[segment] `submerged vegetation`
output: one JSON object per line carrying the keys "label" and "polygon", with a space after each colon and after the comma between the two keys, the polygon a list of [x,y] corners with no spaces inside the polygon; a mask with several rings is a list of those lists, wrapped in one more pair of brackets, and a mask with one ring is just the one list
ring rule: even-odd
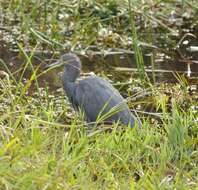
{"label": "submerged vegetation", "polygon": [[[198,36],[198,18],[196,1],[150,1],[146,2],[140,1],[91,0],[71,1],[63,0],[37,1],[6,1],[0,0],[0,11],[1,19],[0,32],[0,119],[0,189],[100,189],[196,189],[198,185],[198,119],[198,105],[197,82],[193,83],[183,76],[174,74],[177,82],[173,84],[159,83],[152,83],[145,71],[143,53],[153,48],[169,57],[174,58],[172,51],[181,37],[175,33],[182,35],[186,32],[193,32],[194,36]],[[72,110],[61,88],[53,88],[40,82],[45,73],[40,67],[43,61],[38,65],[34,59],[41,59],[36,53],[49,52],[52,59],[57,52],[64,52],[70,50],[86,54],[90,51],[105,52],[109,48],[134,50],[139,76],[126,81],[126,77],[121,81],[115,81],[115,87],[126,89],[123,93],[127,100],[131,109],[139,115],[143,125],[142,129],[136,128],[131,129],[115,124],[108,126],[102,124],[92,128],[85,123],[80,114],[78,115]],[[8,59],[8,55],[3,52],[4,47],[15,55]],[[19,57],[23,60],[18,68],[14,67]],[[97,74],[107,77],[106,73],[100,70]],[[185,25],[191,25],[187,29]]]}
{"label": "submerged vegetation", "polygon": [[[40,48],[57,50],[57,48],[63,49],[68,47],[74,50],[86,50],[91,46],[96,45],[100,50],[109,47],[131,48],[133,38],[131,28],[135,26],[138,34],[138,42],[147,43],[151,45],[155,45],[160,48],[168,48],[167,43],[170,49],[181,37],[176,35],[188,32],[197,31],[197,6],[195,1],[179,1],[171,2],[153,1],[143,2],[135,1],[103,0],[99,1],[91,0],[83,0],[79,1],[73,0],[58,0],[42,1],[38,0],[34,1],[6,1],[0,0],[1,7],[0,11],[1,15],[1,31],[4,35],[6,41],[12,43],[21,42],[28,49],[37,44]],[[191,24],[190,28],[186,28],[187,24]]]}

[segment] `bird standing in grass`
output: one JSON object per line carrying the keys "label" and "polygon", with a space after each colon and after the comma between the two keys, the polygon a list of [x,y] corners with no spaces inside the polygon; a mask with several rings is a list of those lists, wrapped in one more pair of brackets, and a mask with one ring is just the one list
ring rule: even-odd
{"label": "bird standing in grass", "polygon": [[90,76],[86,78],[79,81],[75,80],[80,76],[82,66],[79,57],[75,54],[71,53],[67,53],[62,56],[57,62],[50,65],[47,67],[55,67],[59,66],[64,65],[64,70],[62,78],[63,87],[67,95],[70,102],[75,110],[81,110],[84,114],[87,122],[103,122],[108,123],[119,122],[127,126],[133,127],[135,123],[136,118],[132,114],[127,104],[124,99],[120,94],[117,89],[116,89],[106,80],[96,75]]}

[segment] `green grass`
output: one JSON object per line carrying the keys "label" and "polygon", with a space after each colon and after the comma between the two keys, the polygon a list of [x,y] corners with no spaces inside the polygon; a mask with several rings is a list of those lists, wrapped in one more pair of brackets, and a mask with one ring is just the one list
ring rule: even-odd
{"label": "green grass", "polygon": [[[197,125],[195,122],[195,115],[190,107],[184,111],[180,103],[173,98],[170,112],[168,112],[166,106],[167,98],[158,98],[154,91],[153,94],[157,101],[153,100],[158,110],[162,110],[163,116],[162,122],[153,124],[148,119],[144,121],[142,129],[135,128],[133,129],[117,130],[116,126],[112,127],[112,131],[105,130],[105,126],[101,126],[97,128],[91,129],[86,128],[83,121],[75,113],[70,116],[71,112],[67,102],[63,97],[63,92],[53,95],[46,89],[41,89],[33,94],[28,96],[24,93],[28,90],[25,84],[20,83],[18,88],[7,75],[0,80],[0,116],[0,185],[1,189],[89,189],[194,189],[198,186],[197,181],[198,168],[197,135]],[[187,89],[183,88],[180,92],[181,93]],[[31,78],[27,83],[32,83]]]}

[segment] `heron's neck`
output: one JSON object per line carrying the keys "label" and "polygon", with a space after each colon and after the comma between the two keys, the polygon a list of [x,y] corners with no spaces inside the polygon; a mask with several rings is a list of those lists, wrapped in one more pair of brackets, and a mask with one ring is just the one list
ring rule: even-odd
{"label": "heron's neck", "polygon": [[78,77],[79,77],[80,73],[77,69],[67,69],[69,70],[65,70],[63,74],[63,81],[68,82],[73,82],[74,83]]}
{"label": "heron's neck", "polygon": [[74,93],[75,87],[76,89],[76,84],[75,82],[76,78],[72,78],[68,76],[70,75],[63,74],[62,78],[63,86],[64,90],[65,90],[67,95],[69,98],[70,99]]}

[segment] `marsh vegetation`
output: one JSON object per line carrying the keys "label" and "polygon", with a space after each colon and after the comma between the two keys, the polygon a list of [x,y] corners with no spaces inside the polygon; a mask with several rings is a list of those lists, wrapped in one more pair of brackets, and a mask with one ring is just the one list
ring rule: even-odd
{"label": "marsh vegetation", "polygon": [[[152,0],[147,2],[143,1],[127,0],[83,0],[79,1],[71,0],[58,0],[42,1],[38,0],[16,1],[0,0],[0,189],[111,189],[197,189],[198,185],[198,102],[197,84],[198,74],[197,62],[198,56],[196,49],[198,45],[198,2],[192,0],[164,1]],[[143,126],[141,130],[137,128],[125,128],[119,124],[107,125],[100,125],[92,128],[88,127],[81,114],[76,114],[70,106],[56,74],[61,70],[55,70],[47,72],[43,69],[43,65],[51,63],[63,53],[72,51],[79,55],[83,63],[84,70],[82,77],[88,75],[92,71],[110,81],[121,93],[126,99],[131,111],[139,116]]]}

